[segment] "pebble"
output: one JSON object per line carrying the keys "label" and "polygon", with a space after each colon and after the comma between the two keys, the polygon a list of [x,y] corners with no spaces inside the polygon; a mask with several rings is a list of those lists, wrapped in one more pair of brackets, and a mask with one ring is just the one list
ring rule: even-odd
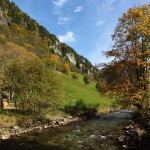
{"label": "pebble", "polygon": [[107,137],[102,135],[100,135],[100,138],[104,140],[108,138]]}
{"label": "pebble", "polygon": [[96,138],[96,136],[94,135],[90,135],[89,139],[90,138]]}
{"label": "pebble", "polygon": [[128,147],[128,145],[122,145],[123,148],[127,149]]}
{"label": "pebble", "polygon": [[5,140],[9,138],[11,136],[8,134],[3,134],[5,135],[1,135],[0,138],[3,140]]}
{"label": "pebble", "polygon": [[121,143],[122,142],[125,140],[126,136],[124,135],[120,135],[122,136],[118,137],[118,139]]}

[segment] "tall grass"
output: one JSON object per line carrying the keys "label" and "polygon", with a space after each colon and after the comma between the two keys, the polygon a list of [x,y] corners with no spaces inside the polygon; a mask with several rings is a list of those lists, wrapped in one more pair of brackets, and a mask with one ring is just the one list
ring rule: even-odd
{"label": "tall grass", "polygon": [[16,118],[18,117],[13,113],[7,110],[0,110],[0,128],[3,128],[10,127],[16,124],[17,120]]}

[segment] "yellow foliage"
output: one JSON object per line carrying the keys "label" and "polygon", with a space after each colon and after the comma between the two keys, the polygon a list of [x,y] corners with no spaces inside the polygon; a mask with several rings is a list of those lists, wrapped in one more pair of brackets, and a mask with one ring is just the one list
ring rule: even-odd
{"label": "yellow foliage", "polygon": [[6,38],[4,34],[0,34],[0,39],[5,39]]}
{"label": "yellow foliage", "polygon": [[9,127],[14,126],[17,122],[16,118],[12,116],[6,115],[1,115],[0,124],[1,127]]}
{"label": "yellow foliage", "polygon": [[19,33],[17,32],[22,32],[22,28],[21,30],[18,25],[14,23],[11,23],[11,29],[16,32]]}
{"label": "yellow foliage", "polygon": [[27,60],[34,59],[38,58],[36,54],[33,53],[28,51],[23,47],[15,44],[11,42],[6,42],[6,44],[3,50],[2,49],[3,56],[4,54],[4,59],[9,60],[13,59],[17,59],[21,61]]}
{"label": "yellow foliage", "polygon": [[51,54],[50,58],[53,63],[60,64],[60,60],[58,56],[53,54]]}
{"label": "yellow foliage", "polygon": [[137,93],[134,93],[136,94],[132,96],[132,100],[137,100],[135,101],[140,100],[142,99],[142,98],[141,94]]}
{"label": "yellow foliage", "polygon": [[149,97],[149,95],[147,91],[148,86],[146,81],[149,76],[149,58],[150,50],[149,52],[150,26],[150,4],[146,4],[142,6],[136,6],[132,8],[131,8],[127,11],[128,12],[123,14],[122,18],[119,19],[119,22],[115,29],[114,35],[112,37],[114,41],[114,44],[111,50],[105,53],[107,57],[112,56],[113,56],[113,60],[107,65],[105,65],[105,68],[102,74],[104,76],[108,78],[108,89],[111,90],[115,91],[123,96],[122,103],[126,102],[124,99],[128,97],[131,101],[131,104],[134,104],[140,109],[146,105],[147,97]]}
{"label": "yellow foliage", "polygon": [[35,46],[30,45],[32,44],[25,43],[23,46],[28,49],[30,50],[35,48],[33,47]]}
{"label": "yellow foliage", "polygon": [[68,74],[70,70],[70,65],[68,63],[64,63],[66,64],[63,64],[63,69],[65,74]]}

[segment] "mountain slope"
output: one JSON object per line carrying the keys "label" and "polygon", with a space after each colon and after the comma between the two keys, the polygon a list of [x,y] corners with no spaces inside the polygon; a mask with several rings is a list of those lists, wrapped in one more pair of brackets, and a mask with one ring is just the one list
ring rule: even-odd
{"label": "mountain slope", "polygon": [[9,0],[0,0],[0,24],[2,29],[1,34],[4,37],[0,37],[1,42],[9,41],[14,42],[14,43],[24,47],[29,51],[36,53],[39,57],[46,57],[51,53],[57,54],[61,59],[64,62],[69,62],[72,66],[76,67],[83,73],[92,73],[98,70],[85,58],[76,53],[75,50],[64,43],[61,43],[56,36],[48,32],[45,27],[44,27],[40,25],[34,20],[27,15],[27,14],[23,12],[16,6],[14,2],[9,3]]}

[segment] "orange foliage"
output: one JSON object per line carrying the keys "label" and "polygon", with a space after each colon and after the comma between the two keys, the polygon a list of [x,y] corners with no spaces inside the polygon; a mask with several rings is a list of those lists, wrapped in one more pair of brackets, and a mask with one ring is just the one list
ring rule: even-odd
{"label": "orange foliage", "polygon": [[58,56],[53,54],[51,54],[50,58],[52,62],[52,63],[59,64],[60,64],[61,61],[60,60]]}
{"label": "orange foliage", "polygon": [[120,18],[114,34],[112,37],[115,42],[113,46],[112,50],[105,52],[105,53],[107,57],[112,57],[113,55],[113,61],[106,65],[105,63],[105,68],[102,72],[101,75],[107,79],[108,85],[107,89],[110,90],[114,91],[123,96],[124,96],[124,99],[132,100],[132,104],[138,104],[138,108],[142,108],[145,100],[148,95],[148,83],[146,82],[149,75],[149,62],[150,50],[149,46],[150,38],[150,24],[149,26],[150,18],[150,3],[149,5],[145,5],[143,6],[130,8],[127,12],[123,14],[122,18]]}
{"label": "orange foliage", "polygon": [[68,63],[64,63],[66,64],[63,64],[63,67],[64,73],[68,75],[68,74],[70,70],[70,65]]}

